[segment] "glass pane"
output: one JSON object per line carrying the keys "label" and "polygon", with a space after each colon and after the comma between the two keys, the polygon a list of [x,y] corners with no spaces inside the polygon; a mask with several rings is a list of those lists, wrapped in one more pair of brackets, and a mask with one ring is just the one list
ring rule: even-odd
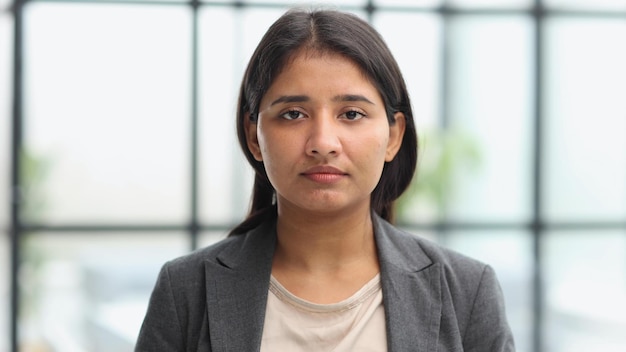
{"label": "glass pane", "polygon": [[235,125],[236,105],[238,90],[247,61],[268,27],[282,14],[283,10],[238,10],[227,8],[205,8],[200,14],[199,26],[200,46],[199,108],[201,120],[200,136],[201,154],[200,172],[201,188],[201,215],[204,221],[210,223],[233,223],[242,220],[248,208],[249,197],[253,181],[253,172],[245,159],[237,141]]}
{"label": "glass pane", "polygon": [[494,269],[497,275],[504,293],[508,319],[515,338],[516,352],[530,352],[532,345],[532,274],[533,270],[532,243],[530,233],[512,230],[500,232],[453,231],[445,235],[440,241],[445,246],[491,265]]}
{"label": "glass pane", "polygon": [[[382,35],[397,61],[407,84],[412,101],[416,124],[420,130],[431,128],[439,124],[440,83],[441,57],[440,52],[441,22],[439,16],[415,13],[376,12],[373,18],[373,25]],[[406,33],[419,33],[413,36],[410,43],[407,43]]]}
{"label": "glass pane", "polygon": [[10,0],[0,0],[0,23],[6,21],[7,21],[12,17],[10,16],[9,15],[10,11],[9,10],[12,3],[12,1]]}
{"label": "glass pane", "polygon": [[[440,105],[441,58],[440,54],[441,42],[441,24],[440,17],[434,15],[414,13],[376,12],[372,22],[384,38],[397,61],[405,79],[412,101],[414,117],[420,139],[420,147],[424,147],[429,142],[430,132],[439,125]],[[420,182],[431,177],[436,168],[436,162],[425,162],[420,159],[420,167],[416,182],[409,190],[398,204],[398,215],[401,222],[412,223],[428,222],[438,216],[438,206]],[[408,45],[406,36],[407,32],[416,34]],[[419,156],[428,159],[431,155],[423,149]]]}
{"label": "glass pane", "polygon": [[626,109],[624,102],[626,95],[626,45],[620,45],[626,36],[626,24],[623,20],[553,19],[546,24],[546,79],[545,83],[546,105],[546,150],[544,163],[545,193],[543,200],[546,217],[551,220],[603,221],[623,219],[626,209]]}
{"label": "glass pane", "polygon": [[441,242],[441,234],[433,230],[428,230],[421,228],[417,228],[409,224],[407,225],[401,225],[400,228],[409,233],[415,236],[434,242]]}
{"label": "glass pane", "polygon": [[203,248],[211,245],[214,244],[219,241],[226,238],[228,233],[231,229],[225,229],[222,231],[207,231],[200,234],[199,241],[199,248]]}
{"label": "glass pane", "polygon": [[187,6],[141,6],[89,4],[33,3],[25,9],[25,99],[24,108],[26,121],[25,158],[31,165],[31,173],[25,175],[28,218],[56,223],[98,221],[136,222],[155,221],[179,221],[186,218],[188,187],[190,92],[191,17]]}
{"label": "glass pane", "polygon": [[452,6],[462,8],[468,8],[509,9],[517,9],[528,8],[534,4],[534,0],[448,0],[448,3]]}
{"label": "glass pane", "polygon": [[374,4],[377,6],[396,6],[421,8],[422,7],[434,7],[442,5],[443,0],[373,0]]}
{"label": "glass pane", "polygon": [[177,233],[77,233],[73,234],[37,233],[28,236],[24,241],[23,256],[24,262],[20,270],[21,286],[20,346],[23,351],[39,350],[52,351],[132,351],[160,268],[167,261],[185,253],[188,246],[187,237]]}
{"label": "glass pane", "polygon": [[546,351],[557,352],[585,352],[589,351],[622,352],[626,343],[626,260],[626,234],[622,231],[574,231],[570,232],[554,232],[547,234],[544,241],[546,310],[546,322],[545,327]]}
{"label": "glass pane", "polygon": [[578,10],[576,9],[587,10],[607,10],[626,11],[626,0],[543,0],[545,6],[556,9],[571,9]]}
{"label": "glass pane", "polygon": [[444,151],[449,168],[442,168],[442,178],[451,180],[447,188],[449,218],[476,221],[526,221],[530,215],[532,116],[532,27],[529,19],[521,16],[488,17],[454,18],[450,23],[450,87],[449,113],[450,125]]}

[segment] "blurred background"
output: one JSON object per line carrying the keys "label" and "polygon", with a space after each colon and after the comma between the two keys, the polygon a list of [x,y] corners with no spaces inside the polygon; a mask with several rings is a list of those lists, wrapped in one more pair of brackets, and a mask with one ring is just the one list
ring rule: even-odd
{"label": "blurred background", "polygon": [[[234,129],[236,94],[245,64],[266,28],[293,3],[310,8],[311,3],[291,0],[238,1],[114,0],[0,0],[0,351],[132,351],[159,267],[167,260],[217,241],[246,214],[252,175],[238,149]],[[383,34],[402,69],[411,93],[421,146],[418,178],[399,204],[400,226],[491,264],[499,276],[507,302],[507,309],[519,352],[626,351],[626,326],[626,0],[344,0],[333,5],[369,20]]]}

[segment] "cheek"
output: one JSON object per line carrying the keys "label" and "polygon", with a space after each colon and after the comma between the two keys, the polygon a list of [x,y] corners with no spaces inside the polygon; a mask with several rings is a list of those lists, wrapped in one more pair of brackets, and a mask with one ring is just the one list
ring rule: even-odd
{"label": "cheek", "polygon": [[288,163],[295,148],[294,149],[293,141],[287,136],[260,130],[259,129],[258,140],[260,149],[267,172],[275,172],[280,171],[284,164]]}
{"label": "cheek", "polygon": [[387,152],[387,148],[389,139],[388,134],[382,134],[374,141],[371,142],[375,145],[375,150],[370,150],[371,158],[372,158],[371,162],[379,178],[382,173],[383,168],[386,160]]}
{"label": "cheek", "polygon": [[363,150],[367,150],[372,159],[378,159],[386,154],[387,147],[389,139],[387,134],[382,132],[363,138],[362,137]]}
{"label": "cheek", "polygon": [[276,140],[275,138],[268,134],[266,130],[260,124],[257,130],[257,136],[259,148],[261,153],[263,157],[264,162],[267,162],[271,155],[272,148],[272,141]]}
{"label": "cheek", "polygon": [[382,171],[385,161],[388,137],[381,133],[377,134],[361,135],[353,139],[348,143],[350,151],[349,150],[350,157],[354,162],[360,164],[359,168],[365,171],[366,169],[370,172],[378,172],[378,170]]}

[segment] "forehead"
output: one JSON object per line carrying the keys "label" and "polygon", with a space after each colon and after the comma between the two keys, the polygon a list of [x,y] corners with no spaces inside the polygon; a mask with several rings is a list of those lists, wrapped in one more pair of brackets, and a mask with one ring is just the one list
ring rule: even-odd
{"label": "forehead", "polygon": [[370,76],[361,68],[357,62],[346,56],[332,51],[323,51],[312,49],[300,49],[291,55],[285,62],[283,66],[270,85],[264,96],[272,93],[277,90],[295,90],[303,88],[327,87],[333,87],[338,89],[361,90],[376,91],[377,96],[379,92]]}
{"label": "forehead", "polygon": [[304,47],[289,55],[287,59],[284,62],[283,66],[279,71],[277,77],[279,77],[281,73],[294,67],[294,66],[305,65],[308,63],[317,61],[318,62],[322,61],[327,63],[331,69],[333,65],[341,64],[346,66],[350,66],[353,70],[358,71],[363,78],[371,82],[371,78],[367,73],[359,64],[357,61],[348,56],[335,51],[313,48]]}

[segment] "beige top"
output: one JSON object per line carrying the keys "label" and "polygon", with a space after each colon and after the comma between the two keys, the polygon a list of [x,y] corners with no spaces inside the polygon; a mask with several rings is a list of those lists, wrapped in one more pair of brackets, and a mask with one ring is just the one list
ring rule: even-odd
{"label": "beige top", "polygon": [[294,352],[303,351],[313,351],[317,352],[330,351],[338,352],[349,351],[387,351],[384,309],[382,301],[382,292],[379,274],[352,296],[343,301],[332,304],[316,304],[299,298],[287,291],[272,275],[271,279],[261,346],[261,352],[286,351]]}

